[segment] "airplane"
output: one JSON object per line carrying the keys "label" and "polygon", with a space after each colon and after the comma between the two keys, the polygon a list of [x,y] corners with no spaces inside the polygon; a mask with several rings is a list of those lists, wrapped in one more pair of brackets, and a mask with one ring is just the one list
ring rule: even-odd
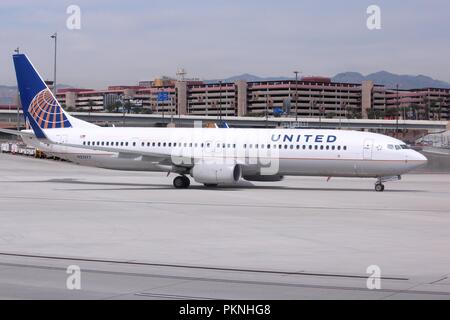
{"label": "airplane", "polygon": [[152,171],[178,174],[173,180],[173,186],[178,189],[189,188],[191,176],[195,181],[208,187],[231,184],[237,187],[240,180],[272,182],[280,181],[286,176],[358,177],[376,179],[375,191],[381,192],[385,190],[384,182],[400,180],[402,175],[427,163],[426,157],[410,148],[406,143],[391,137],[375,133],[345,130],[299,129],[276,129],[200,128],[145,128],[101,127],[73,117],[64,110],[25,54],[14,54],[13,58],[22,107],[27,129],[20,131],[1,129],[2,132],[19,135],[26,144],[38,148],[48,155],[58,157],[80,165],[119,170]]}

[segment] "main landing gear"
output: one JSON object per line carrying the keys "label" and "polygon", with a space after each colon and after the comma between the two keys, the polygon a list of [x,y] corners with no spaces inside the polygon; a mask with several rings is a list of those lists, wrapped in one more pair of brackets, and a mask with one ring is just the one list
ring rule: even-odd
{"label": "main landing gear", "polygon": [[182,175],[174,178],[173,182],[173,186],[178,189],[187,189],[190,185],[190,179],[187,177],[183,175]]}

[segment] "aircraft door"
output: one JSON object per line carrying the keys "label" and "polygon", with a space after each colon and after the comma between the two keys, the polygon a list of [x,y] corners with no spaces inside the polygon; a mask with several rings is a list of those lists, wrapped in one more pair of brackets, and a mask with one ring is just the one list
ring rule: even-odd
{"label": "aircraft door", "polygon": [[363,152],[363,159],[366,160],[370,160],[372,159],[373,145],[373,140],[369,139],[368,139],[364,141]]}

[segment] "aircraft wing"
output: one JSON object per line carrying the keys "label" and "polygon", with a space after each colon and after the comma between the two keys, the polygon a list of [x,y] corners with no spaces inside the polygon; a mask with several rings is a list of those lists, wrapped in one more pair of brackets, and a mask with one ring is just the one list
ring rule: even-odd
{"label": "aircraft wing", "polygon": [[148,151],[139,151],[120,147],[94,146],[89,146],[73,144],[62,143],[52,142],[52,144],[75,148],[83,149],[88,150],[109,152],[118,154],[118,157],[128,158],[132,157],[136,158],[141,157],[143,161],[150,161],[157,162],[163,165],[171,165],[183,167],[192,167],[194,164],[194,160],[196,157],[189,155],[185,153],[173,153],[169,154],[165,153],[160,153]]}
{"label": "aircraft wing", "polygon": [[34,133],[21,131],[14,130],[8,129],[0,129],[0,132],[5,133],[12,135],[22,136],[27,137],[35,137]]}

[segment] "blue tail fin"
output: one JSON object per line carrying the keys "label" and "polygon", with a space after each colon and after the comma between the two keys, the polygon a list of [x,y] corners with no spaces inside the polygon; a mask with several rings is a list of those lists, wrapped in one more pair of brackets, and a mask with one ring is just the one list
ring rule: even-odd
{"label": "blue tail fin", "polygon": [[45,136],[43,129],[62,128],[71,128],[72,124],[69,120],[70,116],[66,114],[54,96],[33,66],[25,54],[15,54],[13,58],[22,107],[25,119],[31,126],[35,134],[39,138],[44,138]]}

